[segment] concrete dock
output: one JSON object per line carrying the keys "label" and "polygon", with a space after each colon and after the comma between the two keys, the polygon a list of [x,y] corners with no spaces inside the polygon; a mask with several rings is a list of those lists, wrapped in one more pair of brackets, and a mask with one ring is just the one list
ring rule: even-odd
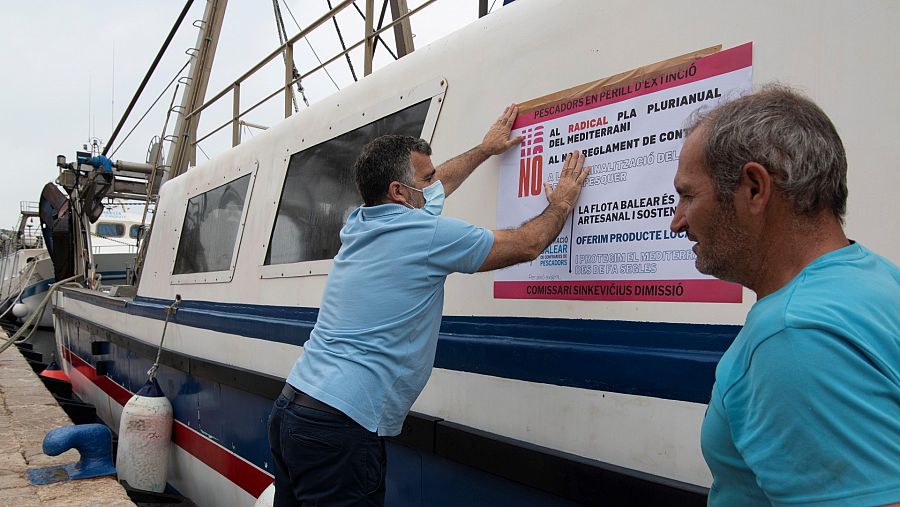
{"label": "concrete dock", "polygon": [[[53,458],[42,453],[42,439],[52,428],[73,424],[14,345],[0,355],[0,507],[64,507],[134,506],[123,488],[114,477],[108,477],[62,482],[48,485],[34,486],[29,481],[27,475],[29,469],[69,464],[80,459],[77,451],[72,450]],[[6,334],[0,330],[0,345],[6,341]]]}

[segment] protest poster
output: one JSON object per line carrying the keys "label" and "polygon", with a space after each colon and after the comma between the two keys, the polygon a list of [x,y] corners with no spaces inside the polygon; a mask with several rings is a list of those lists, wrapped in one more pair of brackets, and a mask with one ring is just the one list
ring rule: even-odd
{"label": "protest poster", "polygon": [[542,183],[557,181],[566,154],[577,148],[585,153],[590,172],[578,203],[559,236],[536,260],[495,272],[494,291],[495,298],[628,301],[741,302],[742,287],[697,272],[691,242],[684,233],[674,233],[668,229],[679,200],[673,185],[687,122],[694,111],[746,93],[752,86],[752,42],[722,52],[716,46],[522,103],[511,135],[524,135],[521,147],[502,156],[498,190],[497,227],[515,228],[547,207]]}

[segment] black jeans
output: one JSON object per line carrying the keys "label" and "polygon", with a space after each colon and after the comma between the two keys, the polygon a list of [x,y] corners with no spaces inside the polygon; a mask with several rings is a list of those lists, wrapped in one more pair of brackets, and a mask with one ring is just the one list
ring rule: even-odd
{"label": "black jeans", "polygon": [[271,412],[268,423],[269,441],[275,467],[275,507],[296,506],[310,507],[355,506],[384,506],[386,457],[383,438],[367,430],[348,417],[294,404],[280,394]]}

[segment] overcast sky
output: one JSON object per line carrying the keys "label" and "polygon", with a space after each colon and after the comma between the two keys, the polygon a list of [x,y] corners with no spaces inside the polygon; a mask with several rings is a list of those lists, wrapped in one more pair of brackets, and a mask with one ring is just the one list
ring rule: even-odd
{"label": "overcast sky", "polygon": [[[22,201],[37,201],[44,184],[57,178],[56,155],[63,154],[72,162],[77,151],[94,137],[106,142],[184,5],[184,0],[94,0],[88,1],[0,0],[0,61],[3,71],[0,147],[6,159],[0,182],[0,228],[14,228]],[[207,94],[210,98],[279,45],[271,0],[230,0]],[[196,1],[114,144],[115,149],[158,96],[163,97],[112,158],[144,162],[151,139],[160,134],[175,88],[162,92],[188,59],[185,50],[196,45],[197,31],[190,23],[202,17],[206,1]],[[414,44],[419,48],[477,18],[477,0],[439,0],[413,19]],[[309,44],[324,61],[338,52],[339,44],[332,24],[326,24],[308,39],[295,45],[295,61],[301,73],[318,64]],[[303,83],[311,104],[353,81],[348,66],[343,59],[327,67],[332,77],[320,72]],[[283,73],[283,63],[278,58],[242,88],[242,104],[252,104],[275,89]],[[307,25],[327,11],[326,0],[286,0],[287,5],[301,27]],[[345,42],[349,45],[362,38],[363,18],[350,6],[338,16]],[[248,121],[272,125],[282,108],[277,98],[271,106],[247,117]],[[223,123],[231,107],[229,99],[201,121],[201,131]],[[199,146],[212,156],[230,143],[230,128]],[[300,32],[284,2],[280,0],[285,26],[290,36]],[[376,69],[394,60],[384,50],[376,51]],[[357,76],[362,77],[362,51],[352,53]],[[407,0],[411,9],[423,0]],[[243,136],[259,134],[246,127]],[[384,37],[393,49],[393,37]],[[198,162],[206,158],[199,152]]]}

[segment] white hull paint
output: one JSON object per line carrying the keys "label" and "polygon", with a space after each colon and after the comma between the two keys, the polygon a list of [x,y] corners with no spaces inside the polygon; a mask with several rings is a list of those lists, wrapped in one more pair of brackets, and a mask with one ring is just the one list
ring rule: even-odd
{"label": "white hull paint", "polygon": [[241,488],[178,446],[173,445],[169,468],[169,483],[183,495],[191,499],[199,507],[238,506],[252,506],[257,500]]}

